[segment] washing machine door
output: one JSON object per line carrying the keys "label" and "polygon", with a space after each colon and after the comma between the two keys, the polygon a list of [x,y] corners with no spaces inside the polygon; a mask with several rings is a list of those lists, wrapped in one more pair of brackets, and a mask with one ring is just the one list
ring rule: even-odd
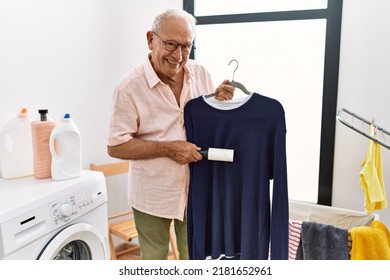
{"label": "washing machine door", "polygon": [[42,260],[102,260],[107,259],[108,253],[106,250],[104,238],[97,228],[91,225],[84,223],[79,223],[68,226],[59,232],[48,242],[39,255],[37,259]]}

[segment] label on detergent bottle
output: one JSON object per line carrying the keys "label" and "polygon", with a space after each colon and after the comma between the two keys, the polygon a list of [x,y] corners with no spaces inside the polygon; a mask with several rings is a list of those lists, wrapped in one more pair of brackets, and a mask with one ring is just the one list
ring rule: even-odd
{"label": "label on detergent bottle", "polygon": [[82,164],[81,151],[81,139],[79,130],[68,112],[55,127],[50,136],[50,151],[52,156],[51,169],[52,180],[65,180],[78,177],[81,175]]}

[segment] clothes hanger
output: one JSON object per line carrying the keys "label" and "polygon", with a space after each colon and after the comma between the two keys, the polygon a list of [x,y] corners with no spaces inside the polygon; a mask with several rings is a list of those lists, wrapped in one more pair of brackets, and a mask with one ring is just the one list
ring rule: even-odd
{"label": "clothes hanger", "polygon": [[[246,94],[249,95],[250,93],[245,87],[244,85],[239,82],[234,81],[234,75],[236,71],[238,68],[239,64],[237,60],[236,59],[233,59],[229,62],[228,66],[229,65],[234,61],[235,61],[237,65],[234,71],[233,72],[233,77],[231,82],[229,82],[229,85],[233,86],[240,89],[242,91]],[[207,98],[214,96],[215,96],[219,93],[216,92],[214,93],[212,93],[204,96]]]}
{"label": "clothes hanger", "polygon": [[[370,121],[342,107],[337,114],[336,118],[343,124],[355,131],[366,137],[390,150],[390,142],[386,141],[390,135],[390,132],[379,126],[375,124],[374,119],[370,122]],[[376,132],[377,130],[377,135],[372,135],[368,133],[362,128],[360,128],[353,123],[355,119],[361,121],[361,126],[370,125],[374,125]]]}

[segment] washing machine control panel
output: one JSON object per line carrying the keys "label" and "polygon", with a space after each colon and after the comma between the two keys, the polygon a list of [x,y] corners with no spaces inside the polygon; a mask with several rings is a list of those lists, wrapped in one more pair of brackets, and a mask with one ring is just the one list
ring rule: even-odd
{"label": "washing machine control panel", "polygon": [[66,203],[62,205],[60,209],[60,212],[63,217],[68,217],[72,215],[74,213],[72,204],[71,204]]}
{"label": "washing machine control panel", "polygon": [[74,195],[73,195],[69,197],[56,202],[51,205],[52,216],[54,221],[55,226],[56,225],[60,225],[58,224],[69,222],[73,216],[77,215],[77,210],[75,206],[76,202],[76,199]]}
{"label": "washing machine control panel", "polygon": [[53,221],[55,226],[59,226],[64,224],[89,211],[95,207],[93,201],[94,203],[93,195],[93,191],[89,190],[77,193],[73,194],[67,197],[63,198],[51,203],[51,210]]}

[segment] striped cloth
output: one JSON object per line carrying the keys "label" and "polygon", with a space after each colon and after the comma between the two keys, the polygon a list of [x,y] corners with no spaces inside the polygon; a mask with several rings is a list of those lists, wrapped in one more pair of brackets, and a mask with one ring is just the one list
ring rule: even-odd
{"label": "striped cloth", "polygon": [[301,235],[301,231],[302,221],[295,220],[291,219],[289,219],[289,260],[295,260],[298,247],[300,243]]}

